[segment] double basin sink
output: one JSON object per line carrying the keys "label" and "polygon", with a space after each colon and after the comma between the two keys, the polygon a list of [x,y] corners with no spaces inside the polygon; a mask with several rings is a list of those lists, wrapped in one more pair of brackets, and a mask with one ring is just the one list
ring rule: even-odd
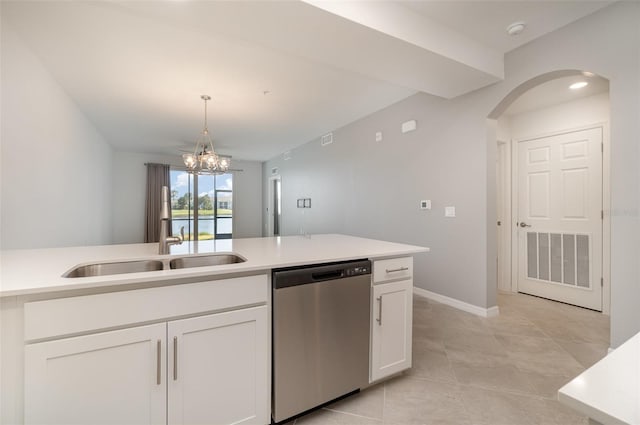
{"label": "double basin sink", "polygon": [[77,266],[64,274],[63,277],[71,278],[88,277],[130,273],[176,269],[222,265],[228,264],[241,263],[247,261],[243,257],[233,254],[213,254],[209,255],[205,255],[178,257],[170,260],[161,260],[155,259],[131,261],[123,261],[87,264]]}

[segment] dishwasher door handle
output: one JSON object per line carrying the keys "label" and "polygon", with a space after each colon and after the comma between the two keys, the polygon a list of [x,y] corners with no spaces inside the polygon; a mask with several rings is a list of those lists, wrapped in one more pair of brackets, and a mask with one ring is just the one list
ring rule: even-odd
{"label": "dishwasher door handle", "polygon": [[379,306],[378,317],[376,320],[378,322],[379,326],[382,326],[382,295],[378,297],[377,300],[379,302]]}
{"label": "dishwasher door handle", "polygon": [[344,277],[344,275],[343,270],[334,270],[336,271],[322,272],[316,272],[311,274],[312,279],[315,281],[319,281],[335,279],[339,279],[343,277]]}

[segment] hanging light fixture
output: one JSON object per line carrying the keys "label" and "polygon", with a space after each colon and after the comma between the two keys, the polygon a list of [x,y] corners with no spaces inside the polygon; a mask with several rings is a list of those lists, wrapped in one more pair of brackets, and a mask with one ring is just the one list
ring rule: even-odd
{"label": "hanging light fixture", "polygon": [[223,174],[228,171],[230,164],[230,157],[226,156],[219,156],[215,151],[213,145],[213,141],[207,126],[207,101],[211,100],[211,97],[207,95],[202,95],[201,98],[204,102],[204,127],[201,133],[196,140],[196,145],[193,154],[187,153],[182,155],[184,164],[187,168],[187,172],[193,174],[205,175],[210,174]]}

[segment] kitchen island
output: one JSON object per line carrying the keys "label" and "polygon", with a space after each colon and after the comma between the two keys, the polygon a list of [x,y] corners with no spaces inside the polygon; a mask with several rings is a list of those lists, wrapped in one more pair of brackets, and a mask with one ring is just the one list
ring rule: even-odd
{"label": "kitchen island", "polygon": [[[410,256],[428,248],[339,235],[315,235],[190,242],[172,247],[170,255],[157,255],[157,244],[142,244],[8,251],[2,251],[0,293],[2,343],[1,360],[1,423],[41,423],[54,416],[68,423],[82,423],[95,416],[113,414],[114,403],[122,408],[106,420],[114,422],[163,423],[207,422],[224,423],[268,423],[270,406],[271,269],[368,258],[382,265],[402,259],[402,276],[379,277],[387,286],[404,284],[410,298],[412,263]],[[160,270],[87,277],[61,277],[79,264],[152,260],[162,265]],[[169,265],[173,258],[233,253],[245,261],[229,264],[171,269]],[[95,399],[110,399],[104,411],[96,411]],[[71,387],[60,392],[59,378]],[[225,408],[216,408],[212,417],[212,399]],[[410,366],[410,350],[406,364]]]}
{"label": "kitchen island", "polygon": [[640,424],[640,333],[638,333],[561,388],[558,392],[558,401],[576,410],[589,417],[591,424]]}

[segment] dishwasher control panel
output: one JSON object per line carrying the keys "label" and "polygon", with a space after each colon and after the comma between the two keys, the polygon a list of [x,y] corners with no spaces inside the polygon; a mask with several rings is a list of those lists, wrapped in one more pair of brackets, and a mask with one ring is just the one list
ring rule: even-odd
{"label": "dishwasher control panel", "polygon": [[370,264],[366,264],[368,265],[356,266],[348,268],[345,269],[345,275],[348,276],[356,276],[366,274],[370,274],[371,272],[371,268]]}
{"label": "dishwasher control panel", "polygon": [[360,260],[330,263],[326,263],[315,265],[276,269],[272,271],[273,285],[274,289],[279,289],[294,286],[312,283],[365,275],[370,275],[372,272],[372,261],[366,260]]}

